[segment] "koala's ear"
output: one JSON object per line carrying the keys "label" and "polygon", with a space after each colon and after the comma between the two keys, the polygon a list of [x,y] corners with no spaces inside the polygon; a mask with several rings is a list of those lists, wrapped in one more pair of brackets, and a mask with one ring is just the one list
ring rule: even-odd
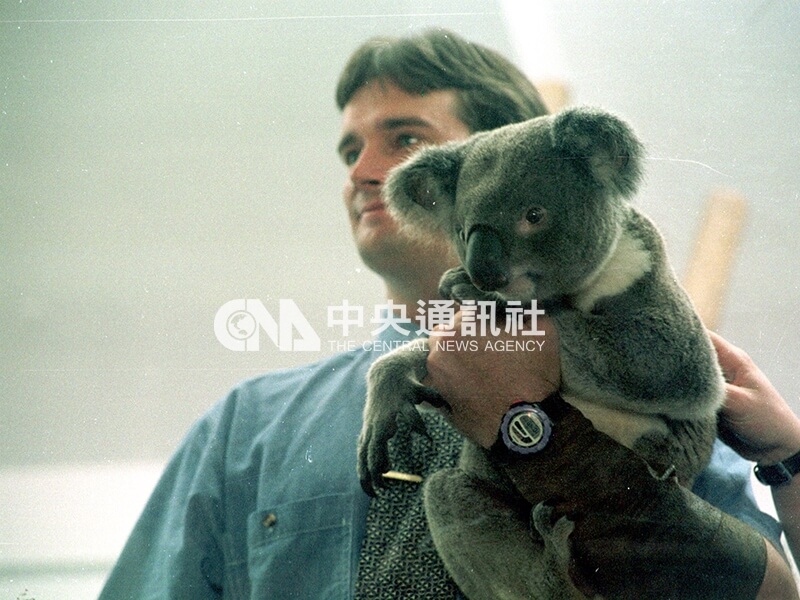
{"label": "koala's ear", "polygon": [[390,210],[403,222],[435,228],[445,226],[454,205],[458,178],[469,142],[455,142],[439,146],[431,146],[424,148],[391,171],[384,186],[384,193]]}
{"label": "koala's ear", "polygon": [[581,107],[566,110],[555,116],[551,128],[551,140],[555,149],[567,157],[583,160],[591,175],[600,185],[612,192],[624,196],[628,196],[634,193],[641,178],[643,147],[628,124],[612,114],[598,109]]}

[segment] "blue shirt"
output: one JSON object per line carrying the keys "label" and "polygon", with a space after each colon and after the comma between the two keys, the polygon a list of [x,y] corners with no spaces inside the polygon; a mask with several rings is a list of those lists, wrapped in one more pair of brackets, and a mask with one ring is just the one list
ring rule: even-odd
{"label": "blue shirt", "polygon": [[[381,353],[377,350],[362,349],[334,356],[307,367],[274,372],[242,383],[194,425],[167,466],[100,595],[102,600],[181,598],[200,600],[208,598],[331,599],[352,599],[369,499],[361,490],[355,471],[356,446],[366,391],[365,376],[370,363]],[[749,485],[749,464],[718,441],[710,466],[697,481],[694,491],[719,508],[747,522],[775,543],[781,534],[777,523],[757,509]],[[382,344],[400,336],[388,329],[377,341]]]}

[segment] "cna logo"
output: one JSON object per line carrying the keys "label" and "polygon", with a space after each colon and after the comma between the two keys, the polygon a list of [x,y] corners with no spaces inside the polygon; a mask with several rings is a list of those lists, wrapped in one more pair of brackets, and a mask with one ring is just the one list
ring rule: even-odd
{"label": "cna logo", "polygon": [[[515,336],[543,336],[545,332],[539,329],[537,318],[545,313],[533,299],[527,308],[519,301],[509,301],[503,305],[501,319],[497,321],[498,311],[494,301],[464,301],[457,306],[453,300],[418,300],[416,317],[408,318],[406,305],[395,305],[390,298],[386,304],[375,304],[373,317],[365,316],[365,307],[343,300],[341,304],[328,306],[327,328],[340,330],[337,339],[327,341],[331,351],[349,351],[359,346],[358,342],[348,338],[354,329],[359,330],[368,323],[375,326],[369,333],[374,337],[391,328],[408,341],[422,335],[442,339],[455,334],[452,324],[457,310],[461,313],[460,333],[462,337],[497,335],[503,330]],[[215,314],[214,329],[216,337],[223,346],[234,351],[258,351],[260,347],[260,335],[263,331],[280,351],[321,351],[321,340],[293,300],[280,299],[277,321],[259,299],[238,299],[225,302]],[[512,349],[504,346],[503,350],[522,350],[541,349],[542,342],[534,340],[515,340]],[[367,350],[388,349],[371,341],[360,344]],[[404,343],[403,338],[386,342],[398,346]],[[477,342],[471,341],[469,349],[477,349]]]}
{"label": "cna logo", "polygon": [[[279,300],[279,309],[277,322],[259,299],[236,299],[227,302],[218,309],[214,321],[214,331],[218,340],[225,348],[235,351],[258,351],[260,347],[260,334],[262,330],[281,351],[320,351],[321,340],[293,300],[283,299]],[[295,332],[300,336],[295,338]]]}

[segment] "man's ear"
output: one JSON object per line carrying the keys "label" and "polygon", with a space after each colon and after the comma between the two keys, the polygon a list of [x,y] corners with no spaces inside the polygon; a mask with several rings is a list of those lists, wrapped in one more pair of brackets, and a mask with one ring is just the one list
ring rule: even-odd
{"label": "man's ear", "polygon": [[598,109],[580,107],[563,111],[554,117],[551,130],[551,140],[554,148],[566,158],[574,159],[583,163],[591,176],[604,188],[614,194],[626,197],[634,193],[641,178],[643,147],[628,124],[612,114]]}
{"label": "man's ear", "polygon": [[391,171],[384,186],[384,194],[389,210],[402,223],[427,229],[446,229],[455,201],[457,182],[469,142],[452,142],[444,145],[425,147]]}

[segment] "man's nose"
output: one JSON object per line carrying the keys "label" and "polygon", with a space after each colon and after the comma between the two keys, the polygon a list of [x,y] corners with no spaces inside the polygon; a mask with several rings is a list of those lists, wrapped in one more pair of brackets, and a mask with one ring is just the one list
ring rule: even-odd
{"label": "man's nose", "polygon": [[352,164],[350,170],[350,178],[353,184],[357,187],[363,188],[368,187],[378,187],[382,185],[385,179],[387,172],[391,166],[384,155],[379,150],[368,145],[361,150],[355,163]]}

